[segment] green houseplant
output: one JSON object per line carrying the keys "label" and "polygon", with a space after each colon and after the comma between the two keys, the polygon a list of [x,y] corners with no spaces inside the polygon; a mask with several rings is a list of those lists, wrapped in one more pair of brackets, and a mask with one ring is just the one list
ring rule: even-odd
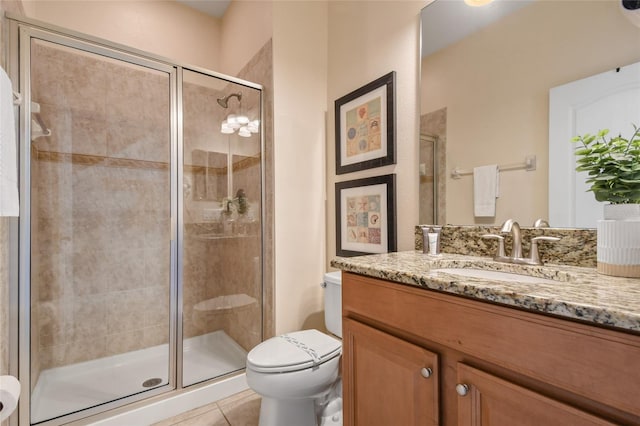
{"label": "green houseplant", "polygon": [[575,154],[578,158],[576,170],[588,173],[587,183],[591,185],[589,190],[593,192],[597,201],[607,201],[613,204],[640,204],[640,129],[634,124],[634,132],[628,140],[620,136],[606,138],[610,130],[606,129],[601,130],[595,135],[586,134],[582,136],[577,136],[572,139],[573,142],[583,144],[575,149]]}
{"label": "green houseplant", "polygon": [[588,173],[586,183],[590,185],[589,190],[593,192],[597,201],[610,203],[604,205],[604,219],[597,222],[597,271],[603,274],[624,277],[640,278],[640,129],[633,123],[634,132],[628,140],[620,136],[608,137],[609,130],[601,130],[595,135],[587,134],[573,138],[572,141],[578,144],[575,151],[577,162],[576,171]]}

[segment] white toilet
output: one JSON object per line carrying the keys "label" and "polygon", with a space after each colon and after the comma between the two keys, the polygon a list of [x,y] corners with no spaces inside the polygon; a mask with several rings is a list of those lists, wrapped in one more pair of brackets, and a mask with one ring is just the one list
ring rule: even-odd
{"label": "white toilet", "polygon": [[[312,329],[289,333],[271,338],[259,344],[247,354],[246,375],[249,387],[262,396],[259,426],[317,426],[342,425],[342,392],[339,372],[342,344],[340,340],[316,330]],[[325,325],[330,332],[342,338],[341,303],[341,271],[325,274],[323,287],[325,287]]]}

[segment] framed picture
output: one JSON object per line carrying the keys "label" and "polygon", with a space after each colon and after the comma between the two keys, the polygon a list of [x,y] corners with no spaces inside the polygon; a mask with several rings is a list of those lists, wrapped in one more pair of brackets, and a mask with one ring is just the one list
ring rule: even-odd
{"label": "framed picture", "polygon": [[395,71],[384,76],[342,97],[335,101],[335,108],[336,174],[342,174],[396,163],[395,128]]}
{"label": "framed picture", "polygon": [[396,232],[395,183],[395,174],[381,176],[335,183],[336,211],[336,255],[347,257],[368,254],[393,252],[397,250]]}

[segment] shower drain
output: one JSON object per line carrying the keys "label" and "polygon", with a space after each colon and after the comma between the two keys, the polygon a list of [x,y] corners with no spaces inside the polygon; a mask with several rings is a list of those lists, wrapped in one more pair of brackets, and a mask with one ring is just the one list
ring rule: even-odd
{"label": "shower drain", "polygon": [[162,379],[160,378],[152,378],[143,382],[142,386],[146,388],[153,387],[154,387],[162,383]]}

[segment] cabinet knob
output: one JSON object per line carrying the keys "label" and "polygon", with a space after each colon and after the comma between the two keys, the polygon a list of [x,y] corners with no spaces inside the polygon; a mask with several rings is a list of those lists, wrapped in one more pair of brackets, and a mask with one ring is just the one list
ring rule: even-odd
{"label": "cabinet knob", "polygon": [[457,392],[459,396],[466,396],[468,393],[469,389],[468,385],[464,384],[457,384],[456,387],[456,392]]}
{"label": "cabinet knob", "polygon": [[428,378],[431,376],[433,372],[431,368],[426,367],[421,369],[421,374],[424,378]]}

